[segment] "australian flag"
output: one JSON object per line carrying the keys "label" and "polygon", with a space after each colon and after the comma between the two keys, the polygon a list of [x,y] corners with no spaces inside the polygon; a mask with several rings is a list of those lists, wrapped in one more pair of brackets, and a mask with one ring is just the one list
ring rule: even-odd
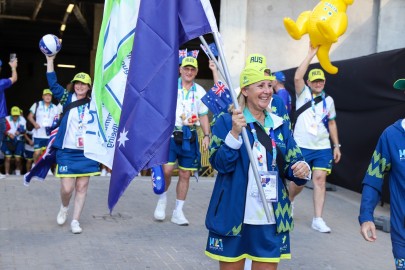
{"label": "australian flag", "polygon": [[[208,44],[208,46],[212,53],[215,57],[218,57],[218,52],[215,42]],[[209,59],[210,57],[208,51],[208,50],[204,45],[200,44],[200,46],[208,57]]]}
{"label": "australian flag", "polygon": [[220,81],[218,81],[207,93],[201,100],[211,111],[214,115],[214,117],[218,116],[219,114],[223,112],[227,112],[229,105],[233,103],[229,89]]}
{"label": "australian flag", "polygon": [[56,163],[56,149],[52,147],[56,137],[59,127],[57,126],[59,121],[59,117],[55,115],[54,121],[53,119],[52,127],[57,127],[50,131],[50,137],[45,151],[40,157],[34,167],[28,172],[24,176],[24,186],[28,186],[32,178],[43,181],[46,177],[53,164]]}
{"label": "australian flag", "polygon": [[199,50],[191,50],[193,51],[189,51],[187,54],[187,56],[190,56],[194,58],[197,58],[199,53]]}
{"label": "australian flag", "polygon": [[179,50],[179,64],[181,64],[183,59],[188,56],[187,49],[183,49],[185,50]]}

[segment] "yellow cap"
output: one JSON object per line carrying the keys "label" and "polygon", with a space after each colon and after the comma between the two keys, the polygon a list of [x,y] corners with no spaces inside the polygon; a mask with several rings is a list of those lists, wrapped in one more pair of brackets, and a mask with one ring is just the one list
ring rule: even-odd
{"label": "yellow cap", "polygon": [[51,89],[44,89],[43,91],[43,95],[49,94],[52,95],[54,94],[49,90]]}
{"label": "yellow cap", "polygon": [[83,72],[76,74],[71,82],[73,83],[77,81],[79,81],[83,83],[91,85],[91,77],[86,73]]}
{"label": "yellow cap", "polygon": [[252,64],[257,64],[262,65],[267,67],[267,63],[266,58],[264,55],[258,54],[250,54],[246,59],[246,66]]}
{"label": "yellow cap", "polygon": [[198,62],[196,58],[192,57],[185,57],[182,61],[181,67],[190,66],[194,66],[192,67],[198,68]]}
{"label": "yellow cap", "polygon": [[15,106],[14,105],[11,109],[11,115],[14,116],[20,116],[21,114],[21,109],[19,107]]}
{"label": "yellow cap", "polygon": [[272,80],[270,76],[264,74],[264,72],[262,70],[254,68],[248,66],[241,72],[240,77],[240,87],[241,89],[245,87],[254,83],[259,82],[265,80]]}
{"label": "yellow cap", "polygon": [[315,80],[325,80],[325,76],[323,71],[320,69],[314,69],[310,70],[308,77],[308,80],[311,82]]}
{"label": "yellow cap", "polygon": [[401,90],[405,90],[405,79],[399,79],[393,84],[395,85],[393,85],[395,89]]}

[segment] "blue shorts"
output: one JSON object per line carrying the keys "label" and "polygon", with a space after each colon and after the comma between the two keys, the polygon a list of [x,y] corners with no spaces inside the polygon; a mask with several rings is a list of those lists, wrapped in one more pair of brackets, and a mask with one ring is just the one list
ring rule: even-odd
{"label": "blue shorts", "polygon": [[174,165],[177,159],[179,168],[183,170],[194,170],[198,169],[199,165],[199,163],[197,151],[200,151],[197,147],[198,142],[196,143],[197,142],[190,143],[190,151],[186,151],[182,149],[182,145],[180,144],[176,144],[174,140],[174,138],[170,138],[169,158],[167,164],[172,165]]}
{"label": "blue shorts", "polygon": [[33,153],[35,152],[26,150],[24,152],[24,158],[28,160],[33,160]]}
{"label": "blue shorts", "polygon": [[326,171],[328,175],[331,173],[332,167],[332,163],[333,157],[332,150],[330,149],[313,150],[304,148],[300,148],[306,162],[308,163],[312,170],[321,170]]}
{"label": "blue shorts", "polygon": [[84,150],[70,149],[64,148],[66,149],[57,149],[56,156],[57,167],[56,168],[56,177],[76,177],[87,176],[100,175],[99,167],[99,163],[91,159],[86,158],[84,155]]}
{"label": "blue shorts", "polygon": [[39,150],[45,150],[48,144],[49,139],[45,138],[34,138],[34,151]]}
{"label": "blue shorts", "polygon": [[255,225],[243,224],[241,236],[224,236],[209,232],[205,254],[209,257],[216,260],[224,262],[235,262],[247,258],[253,261],[275,263],[279,263],[280,259],[291,259],[290,248],[290,243],[289,232],[276,234],[276,225]]}
{"label": "blue shorts", "polygon": [[23,141],[16,141],[12,143],[15,145],[15,149],[12,151],[9,149],[8,144],[12,142],[10,141],[3,141],[3,143],[1,147],[1,151],[3,152],[5,157],[13,157],[11,156],[18,157],[22,157],[23,155],[24,150],[25,146],[25,142]]}

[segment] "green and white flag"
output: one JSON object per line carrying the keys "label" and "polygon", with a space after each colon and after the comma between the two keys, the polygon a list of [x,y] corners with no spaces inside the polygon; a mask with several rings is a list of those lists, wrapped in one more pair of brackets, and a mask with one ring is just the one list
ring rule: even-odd
{"label": "green and white flag", "polygon": [[84,137],[85,143],[84,152],[85,156],[112,168],[119,121],[121,113],[127,78],[131,57],[140,2],[140,0],[105,0],[103,19],[100,31],[96,57],[94,81],[89,113],[87,116],[86,132]]}

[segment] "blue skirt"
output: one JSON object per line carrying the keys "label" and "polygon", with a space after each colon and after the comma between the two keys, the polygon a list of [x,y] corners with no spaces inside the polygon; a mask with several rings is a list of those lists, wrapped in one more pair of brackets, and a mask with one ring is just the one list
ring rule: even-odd
{"label": "blue skirt", "polygon": [[243,224],[241,236],[224,236],[209,232],[205,254],[209,257],[216,260],[226,262],[236,262],[247,258],[253,261],[273,263],[279,263],[280,259],[291,259],[290,248],[290,242],[289,233],[276,233],[276,225],[257,225]]}
{"label": "blue skirt", "polygon": [[56,177],[74,177],[89,176],[100,175],[99,167],[99,163],[91,159],[86,158],[84,155],[84,150],[70,149],[64,148],[66,149],[57,149],[56,156],[57,167],[56,168]]}

